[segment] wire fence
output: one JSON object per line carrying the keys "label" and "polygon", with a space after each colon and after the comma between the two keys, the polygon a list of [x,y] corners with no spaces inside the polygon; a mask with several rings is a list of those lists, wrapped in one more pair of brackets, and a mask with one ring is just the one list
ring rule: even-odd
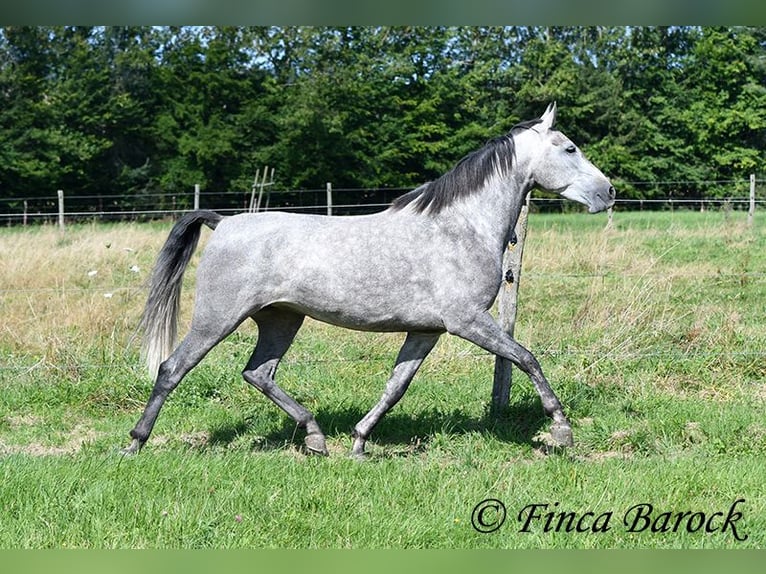
{"label": "wire fence", "polygon": [[[251,202],[252,192],[230,192],[200,191],[196,186],[187,193],[145,193],[134,195],[87,195],[65,194],[63,190],[56,194],[32,198],[16,197],[0,198],[0,225],[15,225],[41,222],[54,223],[61,218],[71,221],[93,220],[102,221],[146,220],[166,218],[197,208],[211,209],[223,214],[234,214],[252,210]],[[331,212],[336,215],[367,214],[385,209],[397,197],[410,190],[403,188],[341,188],[332,190],[330,196],[327,189],[287,190],[270,190],[258,211],[284,211],[323,214]]]}
{"label": "wire fence", "polygon": [[[598,360],[611,363],[632,363],[649,359],[673,362],[711,361],[730,361],[745,360],[754,362],[766,359],[766,351],[758,350],[734,351],[656,351],[629,353],[610,353],[602,349],[556,348],[534,348],[535,355],[539,359],[569,357],[575,362],[579,359]],[[145,367],[137,360],[133,363],[122,358],[109,363],[91,363],[75,362],[71,363],[49,362],[43,359],[26,365],[12,365],[0,364],[0,373],[32,373],[36,371],[73,372],[123,369],[144,377]],[[397,349],[392,347],[389,355],[374,355],[363,358],[309,358],[303,357],[297,358],[285,357],[280,363],[283,367],[293,365],[308,366],[333,364],[390,363],[394,360]],[[481,349],[460,354],[460,360],[490,361],[495,356]],[[487,362],[488,369],[492,364]]]}
{"label": "wire fence", "polygon": [[[187,193],[143,192],[134,194],[112,195],[80,195],[59,190],[54,194],[31,197],[0,197],[0,224],[7,226],[70,221],[135,221],[167,218],[197,208],[211,209],[226,215],[252,210],[252,191],[201,191],[199,186],[192,186]],[[387,208],[393,200],[412,188],[334,188],[328,183],[326,189],[286,190],[269,189],[257,210],[264,211],[286,211],[319,214],[347,215],[372,213]],[[766,203],[766,195],[756,193],[765,181],[752,177],[748,180],[720,180],[700,182],[673,181],[663,182],[622,182],[634,188],[692,186],[703,189],[715,186],[733,191],[730,196],[706,196],[703,192],[687,193],[682,197],[674,197],[671,191],[666,197],[641,199],[631,198],[617,198],[616,206],[631,210],[715,209],[726,210],[748,210],[761,209]],[[533,209],[540,211],[559,211],[579,208],[561,197],[533,196],[531,202]],[[741,195],[750,186],[750,197]]]}
{"label": "wire fence", "polygon": [[[536,346],[533,350],[539,358],[617,364],[628,364],[646,360],[677,362],[681,363],[699,361],[722,364],[745,361],[749,364],[761,364],[766,357],[766,348],[744,345],[745,349],[697,348],[680,346],[660,347],[651,344],[648,348],[632,349],[619,347],[612,349],[596,346],[587,348],[564,344]],[[766,281],[766,272],[720,273],[714,275],[694,274],[608,272],[604,273],[558,273],[525,271],[522,278],[524,286],[536,282],[567,281],[629,281],[634,279],[653,280],[698,280],[704,283],[726,280],[739,281]],[[0,360],[0,373],[12,374],[30,374],[38,372],[78,372],[108,370],[125,370],[143,377],[143,367],[131,353],[131,344],[126,340],[135,334],[126,334],[124,352],[115,354],[110,362],[61,362],[60,358],[50,362],[45,356],[32,356],[15,364]],[[26,299],[33,295],[52,296],[102,295],[111,297],[121,292],[133,295],[142,293],[146,288],[139,280],[131,285],[72,286],[29,288],[0,288],[0,304],[8,304],[12,298]],[[391,361],[396,350],[394,345],[378,354],[365,354],[364,358],[344,357],[342,348],[330,357],[298,356],[285,358],[284,364],[306,366],[331,364],[364,363],[387,363]],[[495,356],[477,348],[469,351],[461,351],[452,359],[479,361],[489,360]],[[241,342],[247,352],[251,351],[252,341],[245,340]],[[678,310],[679,317],[688,314],[688,310]],[[677,308],[680,302],[676,301],[672,304]],[[750,343],[758,346],[758,340]]]}
{"label": "wire fence", "polygon": [[[52,195],[34,198],[12,197],[0,198],[0,225],[10,226],[68,221],[136,221],[166,218],[196,208],[213,209],[224,214],[238,213],[252,210],[252,192],[204,192],[196,186],[188,194],[146,193],[128,197],[121,195],[66,195],[62,192]],[[407,188],[333,189],[329,185],[324,189],[271,191],[266,194],[260,210],[267,211],[278,210],[308,213],[341,215],[370,213],[384,209],[397,197],[411,189]],[[719,349],[645,349],[639,352],[620,350],[605,353],[602,348],[535,348],[539,356],[559,357],[566,356],[614,362],[650,359],[680,361],[704,360],[715,361],[762,361],[766,356],[766,350],[758,349],[733,350]],[[757,185],[766,182],[751,177],[749,182],[751,191],[750,197],[717,197],[629,199],[617,199],[617,206],[632,210],[688,209],[701,210],[749,210],[766,206],[766,198],[755,195]],[[108,297],[120,293],[132,294],[143,290],[143,285],[83,286],[67,286],[13,289],[4,288],[0,282],[0,304],[16,297],[51,294],[97,294],[102,291]],[[102,363],[50,364],[44,358],[27,364],[15,365],[0,363],[0,372],[20,373],[37,371],[118,369],[133,368],[122,358],[115,357],[115,361]],[[523,282],[560,280],[569,281],[646,279],[646,274],[615,273],[607,270],[603,272],[553,273],[524,272]],[[740,273],[719,273],[714,276],[697,277],[701,280],[736,280],[759,281],[766,280],[766,272],[748,271]],[[532,197],[531,204],[540,211],[565,210],[571,202],[557,197]],[[302,358],[293,360],[305,365],[335,362],[362,362],[392,359],[387,355],[362,359],[336,357],[330,358]],[[480,350],[462,354],[460,358],[482,360],[491,355]],[[742,190],[743,180],[707,183],[730,184],[732,189]],[[674,275],[652,276],[653,279],[691,279],[695,277]],[[658,182],[630,182],[635,186],[649,184],[657,186]],[[668,185],[692,182],[659,182]]]}

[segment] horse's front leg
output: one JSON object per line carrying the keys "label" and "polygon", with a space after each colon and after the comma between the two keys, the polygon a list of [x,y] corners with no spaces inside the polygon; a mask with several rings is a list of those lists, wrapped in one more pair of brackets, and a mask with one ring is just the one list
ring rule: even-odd
{"label": "horse's front leg", "polygon": [[401,399],[415,374],[425,358],[435,345],[441,334],[440,332],[420,333],[410,332],[400,350],[391,376],[387,384],[383,395],[379,401],[355,427],[353,432],[354,440],[351,456],[357,458],[362,458],[365,453],[365,444],[374,427],[385,414]]}
{"label": "horse's front leg", "polygon": [[450,333],[465,339],[494,354],[510,360],[519,368],[529,376],[541,400],[545,414],[554,421],[549,432],[556,446],[570,446],[574,444],[571,425],[565,414],[561,403],[549,384],[535,356],[501,329],[492,316],[487,312],[483,312],[468,318],[450,321],[447,326]]}

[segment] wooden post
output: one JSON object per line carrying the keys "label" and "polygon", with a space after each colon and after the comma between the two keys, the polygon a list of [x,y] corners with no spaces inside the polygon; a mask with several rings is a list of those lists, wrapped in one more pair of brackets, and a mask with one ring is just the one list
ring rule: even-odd
{"label": "wooden post", "polygon": [[258,189],[258,181],[261,177],[261,168],[258,168],[258,171],[255,172],[255,176],[253,179],[253,185],[250,189],[250,205],[247,206],[247,210],[251,213],[255,213],[255,190]]}
{"label": "wooden post", "polygon": [[608,219],[606,228],[608,229],[612,229],[613,225],[613,207],[609,207],[608,210]]}
{"label": "wooden post", "polygon": [[270,201],[270,197],[271,189],[274,183],[274,177],[275,169],[276,168],[272,167],[270,173],[268,184],[269,188],[266,194],[266,202],[264,207],[263,205],[263,210],[268,210]]}
{"label": "wooden post", "polygon": [[748,225],[752,225],[754,217],[755,207],[755,174],[750,174],[750,189],[749,202],[748,221]]}
{"label": "wooden post", "polygon": [[[497,299],[498,307],[498,322],[502,329],[510,335],[514,334],[523,250],[526,237],[530,195],[528,195],[525,204],[522,208],[515,227],[515,243],[509,243],[503,257],[504,279],[499,291]],[[504,358],[496,357],[495,362],[491,408],[491,412],[497,417],[508,404],[512,379],[512,362]]]}
{"label": "wooden post", "polygon": [[63,190],[58,190],[57,194],[58,196],[58,225],[61,230],[64,230],[64,194]]}
{"label": "wooden post", "polygon": [[260,183],[258,197],[255,212],[259,212],[261,208],[264,189],[266,182],[268,170],[268,166],[265,166],[262,178]]}
{"label": "wooden post", "polygon": [[199,210],[200,204],[200,186],[199,184],[195,184],[194,189],[194,210]]}
{"label": "wooden post", "polygon": [[327,182],[326,184],[327,206],[327,215],[330,216],[332,215],[332,186],[331,182]]}

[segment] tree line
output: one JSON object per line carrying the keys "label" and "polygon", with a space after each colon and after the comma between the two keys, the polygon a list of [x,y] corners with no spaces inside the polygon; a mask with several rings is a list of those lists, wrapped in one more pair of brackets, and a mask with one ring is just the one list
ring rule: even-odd
{"label": "tree line", "polygon": [[188,192],[195,183],[212,192],[249,191],[257,171],[266,165],[276,168],[276,189],[319,189],[328,181],[338,188],[409,188],[439,176],[467,153],[521,121],[539,116],[549,101],[558,101],[560,126],[618,186],[620,197],[637,199],[745,196],[748,175],[761,170],[766,140],[766,29],[753,27],[149,27],[36,26],[3,28],[0,32],[0,198],[49,196],[59,188],[85,196],[139,197],[158,192]]}

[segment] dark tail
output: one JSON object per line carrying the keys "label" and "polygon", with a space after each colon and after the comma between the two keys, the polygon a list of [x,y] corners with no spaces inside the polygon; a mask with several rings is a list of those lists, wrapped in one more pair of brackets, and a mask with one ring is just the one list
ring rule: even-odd
{"label": "dark tail", "polygon": [[180,294],[183,276],[199,240],[202,223],[214,230],[223,217],[212,211],[199,210],[185,214],[176,222],[159,254],[149,281],[149,294],[139,327],[144,331],[142,356],[153,379],[156,378],[160,365],[170,354],[175,346],[177,331],[177,320],[180,302]]}

